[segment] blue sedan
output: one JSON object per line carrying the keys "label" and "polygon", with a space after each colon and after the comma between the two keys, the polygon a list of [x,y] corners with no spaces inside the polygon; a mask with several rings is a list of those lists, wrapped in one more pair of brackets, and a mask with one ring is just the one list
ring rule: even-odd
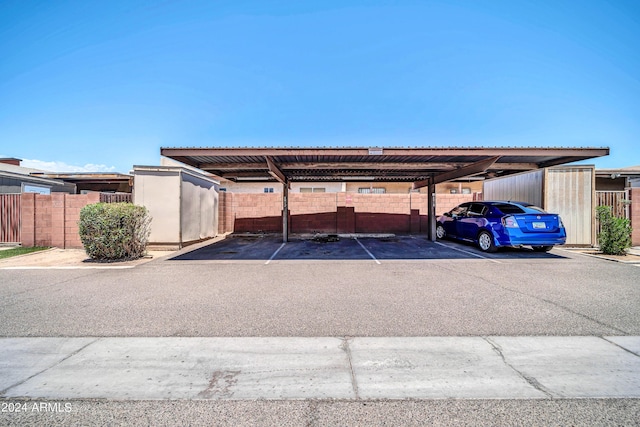
{"label": "blue sedan", "polygon": [[447,237],[476,243],[483,252],[494,252],[500,247],[530,246],[536,251],[550,251],[554,245],[563,245],[566,241],[566,230],[559,215],[547,213],[540,208],[527,203],[498,201],[479,201],[463,203],[437,219],[436,234],[439,239]]}

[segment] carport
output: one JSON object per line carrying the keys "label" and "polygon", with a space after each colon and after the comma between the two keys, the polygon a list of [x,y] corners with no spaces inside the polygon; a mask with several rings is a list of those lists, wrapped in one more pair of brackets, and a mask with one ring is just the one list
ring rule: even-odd
{"label": "carport", "polygon": [[428,237],[435,241],[435,185],[457,179],[472,177],[478,179],[491,178],[609,155],[609,148],[547,148],[479,147],[365,148],[261,148],[241,147],[236,148],[161,148],[161,155],[232,181],[253,182],[279,182],[283,187],[282,226],[284,243],[288,241],[288,193],[291,182],[336,182],[349,181],[378,182],[412,182],[414,189],[428,187]]}

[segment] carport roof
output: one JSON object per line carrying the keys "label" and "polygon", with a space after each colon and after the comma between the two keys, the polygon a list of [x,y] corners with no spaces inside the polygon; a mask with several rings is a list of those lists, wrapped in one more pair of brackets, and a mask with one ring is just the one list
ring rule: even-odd
{"label": "carport roof", "polygon": [[162,155],[232,181],[254,182],[275,181],[283,182],[358,181],[414,182],[414,188],[465,177],[495,177],[609,155],[609,148],[558,148],[534,147],[530,148],[498,147],[429,147],[407,148],[400,147],[380,148],[347,147],[343,148],[288,148],[284,147],[268,148],[239,147],[235,148],[161,148]]}

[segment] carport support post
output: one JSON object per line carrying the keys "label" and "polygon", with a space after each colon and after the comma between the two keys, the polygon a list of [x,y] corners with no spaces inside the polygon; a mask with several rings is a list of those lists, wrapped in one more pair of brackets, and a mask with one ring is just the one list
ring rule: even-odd
{"label": "carport support post", "polygon": [[436,191],[435,184],[429,184],[428,187],[428,238],[432,241],[436,241],[436,226],[435,207]]}
{"label": "carport support post", "polygon": [[289,218],[288,211],[288,186],[285,182],[283,185],[283,209],[282,213],[283,229],[283,243],[287,243],[289,234],[288,225],[288,216]]}

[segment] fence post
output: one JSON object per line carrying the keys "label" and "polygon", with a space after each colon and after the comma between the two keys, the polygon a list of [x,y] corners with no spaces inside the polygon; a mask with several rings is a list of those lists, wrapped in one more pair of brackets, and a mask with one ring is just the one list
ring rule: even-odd
{"label": "fence post", "polygon": [[23,247],[31,247],[35,246],[35,239],[36,241],[35,230],[35,193],[22,193],[20,197],[21,211],[21,242]]}
{"label": "fence post", "polygon": [[66,194],[62,193],[51,193],[51,246],[62,248],[65,249],[65,198]]}

